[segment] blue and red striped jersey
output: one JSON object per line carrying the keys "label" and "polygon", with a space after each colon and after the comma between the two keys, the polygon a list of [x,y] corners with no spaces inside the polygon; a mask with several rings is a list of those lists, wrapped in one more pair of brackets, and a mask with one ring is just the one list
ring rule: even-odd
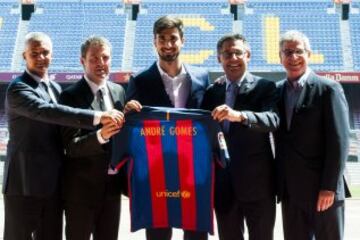
{"label": "blue and red striped jersey", "polygon": [[121,166],[127,158],[131,160],[127,164],[129,176],[129,190],[131,217],[131,232],[143,228],[153,228],[174,227],[188,230],[213,232],[213,206],[214,184],[214,169],[216,160],[223,168],[229,160],[224,138],[218,123],[211,118],[210,111],[190,109],[180,109],[157,107],[143,107],[140,113],[131,113],[126,115],[126,122],[120,133],[113,137],[112,158],[112,166]]}

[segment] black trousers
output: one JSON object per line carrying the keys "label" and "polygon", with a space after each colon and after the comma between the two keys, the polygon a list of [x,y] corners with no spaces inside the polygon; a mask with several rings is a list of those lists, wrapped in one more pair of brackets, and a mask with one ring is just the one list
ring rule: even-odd
{"label": "black trousers", "polygon": [[117,240],[119,227],[121,204],[121,199],[112,199],[110,200],[102,200],[99,204],[95,205],[91,205],[84,203],[76,203],[68,201],[65,201],[64,207],[65,209],[65,215],[66,223],[65,228],[66,240],[89,240],[91,235],[93,236],[92,240]]}
{"label": "black trousers", "polygon": [[[158,228],[154,229],[146,229],[146,239],[149,240],[171,240],[172,234],[172,229],[170,228]],[[208,238],[208,233],[206,232],[200,232],[184,230],[184,235],[183,239],[186,240],[207,240]]]}
{"label": "black trousers", "polygon": [[62,211],[60,197],[57,195],[46,198],[38,197],[10,196],[5,194],[4,197],[5,221],[4,232],[4,240],[62,240]]}
{"label": "black trousers", "polygon": [[295,204],[289,199],[282,200],[282,214],[283,218],[284,240],[313,240],[315,236],[315,240],[339,240],[343,239],[344,233],[344,201],[336,201],[330,208],[323,212],[316,212],[316,203],[310,204],[306,207]]}
{"label": "black trousers", "polygon": [[222,240],[244,240],[245,222],[247,226],[249,235],[249,240],[273,240],[273,233],[275,222],[276,208],[275,197],[262,200],[245,202],[243,201],[235,200],[229,208],[225,211],[216,211],[216,215],[218,227],[219,239]]}

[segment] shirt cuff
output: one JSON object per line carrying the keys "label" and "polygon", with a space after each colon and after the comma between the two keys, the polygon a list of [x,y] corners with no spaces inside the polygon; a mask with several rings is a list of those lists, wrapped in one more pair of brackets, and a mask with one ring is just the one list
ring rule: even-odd
{"label": "shirt cuff", "polygon": [[101,129],[99,129],[99,131],[98,129],[96,133],[97,137],[97,138],[100,144],[105,144],[109,142],[109,139],[105,140],[101,135]]}
{"label": "shirt cuff", "polygon": [[249,119],[246,113],[242,112],[240,113],[244,116],[242,117],[246,117],[245,118],[242,122],[243,125],[248,126],[250,125]]}
{"label": "shirt cuff", "polygon": [[100,124],[102,113],[101,111],[95,111],[93,122],[93,125],[96,126]]}

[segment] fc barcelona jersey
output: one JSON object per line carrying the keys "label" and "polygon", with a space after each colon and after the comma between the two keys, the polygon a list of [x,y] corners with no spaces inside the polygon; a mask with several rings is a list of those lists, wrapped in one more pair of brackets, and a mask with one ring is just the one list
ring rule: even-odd
{"label": "fc barcelona jersey", "polygon": [[157,107],[143,107],[140,113],[131,113],[126,115],[126,122],[120,133],[113,137],[112,160],[112,166],[121,166],[128,158],[129,192],[131,215],[131,232],[143,228],[155,228],[174,227],[187,230],[202,231],[213,233],[213,213],[214,173],[215,161],[224,167],[229,159],[224,138],[218,123],[213,120],[209,111],[189,109],[180,109]]}

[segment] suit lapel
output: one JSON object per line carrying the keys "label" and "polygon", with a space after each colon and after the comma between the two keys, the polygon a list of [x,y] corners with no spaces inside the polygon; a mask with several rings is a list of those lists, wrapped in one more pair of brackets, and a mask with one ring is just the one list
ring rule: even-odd
{"label": "suit lapel", "polygon": [[81,105],[89,107],[89,105],[92,110],[99,110],[100,108],[100,107],[90,87],[84,78],[82,78],[78,83],[78,84],[77,88],[79,96],[82,96],[78,98],[80,102],[81,101],[82,101]]}
{"label": "suit lapel", "polygon": [[314,85],[314,78],[313,73],[310,73],[310,74],[306,80],[303,88],[301,92],[298,100],[295,107],[293,116],[296,116],[294,115],[308,104],[309,97]]}
{"label": "suit lapel", "polygon": [[151,78],[149,82],[151,85],[151,89],[158,92],[158,94],[156,94],[161,100],[160,102],[166,103],[167,106],[173,106],[169,97],[167,93],[166,94],[165,86],[162,80],[162,78],[158,69],[157,64],[156,62],[150,67],[149,72],[149,78]]}
{"label": "suit lapel", "polygon": [[42,99],[48,102],[50,102],[50,97],[44,88],[40,86],[39,82],[38,82],[34,79],[25,71],[23,75],[23,81],[27,84],[32,87],[38,96]]}
{"label": "suit lapel", "polygon": [[124,101],[123,103],[121,96],[119,96],[120,92],[118,91],[117,90],[114,85],[116,84],[109,82],[107,82],[107,86],[109,90],[110,96],[110,97],[115,108],[119,110],[123,110],[124,105]]}
{"label": "suit lapel", "polygon": [[[285,81],[287,80],[282,80],[279,84],[278,88],[280,99],[278,106],[280,117],[281,115],[281,119],[286,119],[285,108],[285,100],[286,102],[285,95]],[[280,127],[286,130],[287,129],[286,122],[288,121],[280,121]]]}

